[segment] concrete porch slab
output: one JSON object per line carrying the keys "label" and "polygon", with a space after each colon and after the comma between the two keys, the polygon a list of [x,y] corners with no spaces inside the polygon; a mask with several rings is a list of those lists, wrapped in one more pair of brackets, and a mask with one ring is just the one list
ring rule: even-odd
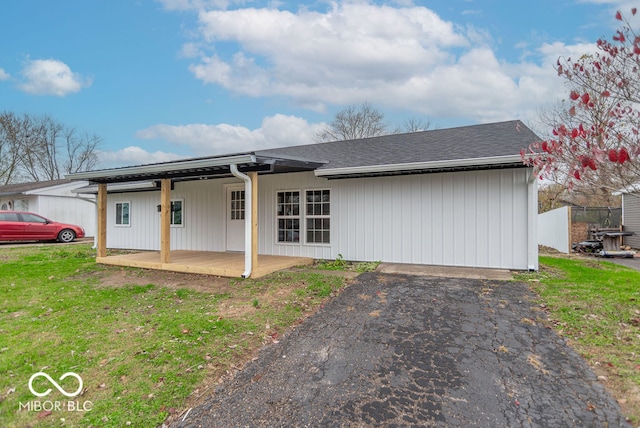
{"label": "concrete porch slab", "polygon": [[443,266],[411,264],[391,263],[381,263],[376,270],[379,272],[393,274],[400,274],[454,278],[481,279],[510,281],[514,279],[510,270],[501,269]]}

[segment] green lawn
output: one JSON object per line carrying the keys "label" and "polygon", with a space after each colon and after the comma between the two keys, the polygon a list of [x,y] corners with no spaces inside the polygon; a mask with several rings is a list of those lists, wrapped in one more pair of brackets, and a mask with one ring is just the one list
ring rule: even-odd
{"label": "green lawn", "polygon": [[636,423],[640,420],[640,272],[594,258],[540,257],[541,268],[539,273],[521,275],[519,279],[527,281],[541,297],[541,304],[548,312],[550,323],[557,332],[566,338],[569,342],[586,360],[620,403],[625,413]]}
{"label": "green lawn", "polygon": [[[263,343],[271,342],[345,284],[341,277],[304,273],[278,273],[259,280],[231,281],[228,285],[212,284],[210,291],[205,287],[171,287],[145,271],[95,265],[93,252],[88,245],[0,248],[0,427],[25,426],[158,426],[170,415],[176,416],[214,388],[219,379],[251,358]],[[541,272],[521,275],[541,297],[540,307],[548,311],[550,325],[566,338],[604,380],[627,414],[637,423],[640,419],[640,273],[595,259],[582,260],[541,256]],[[58,380],[63,373],[74,372],[81,376],[84,383],[83,393],[73,398],[66,397],[41,376],[34,380],[33,387],[39,393],[51,388],[51,394],[41,398],[35,397],[28,388],[30,377],[40,371],[47,373],[67,391],[76,390],[78,383],[72,378]],[[61,403],[65,408],[49,411],[25,407],[37,400]],[[134,277],[138,279],[129,283],[122,280],[122,271]],[[73,407],[89,411],[69,411],[69,401]]]}
{"label": "green lawn", "polygon": [[[88,245],[0,248],[0,427],[25,426],[158,426],[171,414],[176,416],[203,395],[227,372],[247,361],[263,343],[272,341],[345,284],[343,278],[301,273],[278,273],[260,280],[239,280],[201,292],[154,283],[109,285],[109,279],[117,274],[121,277],[122,268],[99,266],[93,262],[95,255]],[[41,375],[33,380],[33,388],[36,392],[53,391],[42,399],[33,395],[28,386],[31,375],[41,371],[47,373],[67,392],[77,390],[78,382],[72,377],[59,380],[65,372],[77,373],[84,382],[83,394],[68,399]],[[145,271],[130,270],[136,275],[144,277]],[[69,412],[69,406],[84,410]]]}

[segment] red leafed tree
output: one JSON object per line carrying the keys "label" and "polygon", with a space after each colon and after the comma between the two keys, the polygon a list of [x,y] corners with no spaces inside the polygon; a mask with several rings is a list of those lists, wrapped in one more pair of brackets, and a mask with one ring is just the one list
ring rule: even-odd
{"label": "red leafed tree", "polygon": [[[640,39],[627,19],[619,11],[615,16],[622,24],[611,41],[598,39],[596,53],[584,55],[578,59],[560,58],[557,63],[557,74],[565,79],[570,90],[569,99],[563,102],[564,107],[547,116],[545,122],[552,127],[550,138],[533,144],[521,153],[524,162],[534,167],[540,178],[560,182],[570,189],[580,188],[609,193],[631,185],[640,185]],[[630,12],[633,17],[637,11],[634,7]]]}

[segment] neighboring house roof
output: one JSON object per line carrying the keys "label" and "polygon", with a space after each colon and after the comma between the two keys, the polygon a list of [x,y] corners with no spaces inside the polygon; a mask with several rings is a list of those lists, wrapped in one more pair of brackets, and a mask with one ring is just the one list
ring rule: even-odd
{"label": "neighboring house roof", "polygon": [[0,186],[0,196],[4,196],[23,195],[27,193],[32,191],[46,188],[68,183],[72,181],[69,179],[58,179],[60,180],[41,181],[37,182],[19,183]]}
{"label": "neighboring house roof", "polygon": [[104,183],[109,183],[166,178],[202,177],[229,174],[229,164],[235,163],[241,171],[284,172],[315,170],[315,175],[333,178],[344,177],[485,168],[514,167],[524,167],[519,153],[533,142],[540,141],[539,137],[519,120],[401,134],[396,134],[360,139],[311,144],[235,154],[224,156],[215,156],[147,165],[143,165],[72,174],[68,177],[75,180],[83,179]]}
{"label": "neighboring house roof", "polygon": [[622,189],[616,191],[612,193],[612,195],[617,196],[619,196],[625,194],[629,194],[636,193],[640,192],[640,183],[636,183],[628,186]]}

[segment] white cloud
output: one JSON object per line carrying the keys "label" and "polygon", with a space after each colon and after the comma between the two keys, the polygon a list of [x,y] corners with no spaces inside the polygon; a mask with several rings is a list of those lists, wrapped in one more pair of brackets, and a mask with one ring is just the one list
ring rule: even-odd
{"label": "white cloud", "polygon": [[21,89],[28,93],[39,95],[48,95],[63,96],[80,91],[83,87],[87,87],[91,85],[91,80],[83,77],[77,73],[73,72],[68,65],[58,60],[49,59],[43,60],[29,60],[21,72],[24,81],[20,85]]}
{"label": "white cloud", "polygon": [[546,60],[553,59],[553,65],[555,65],[558,58],[561,57],[577,59],[586,54],[592,54],[598,51],[597,47],[595,43],[579,43],[571,45],[567,45],[559,42],[547,43],[542,45],[538,50],[543,55]]}
{"label": "white cloud", "polygon": [[245,9],[202,12],[200,16],[202,41],[210,43],[236,41],[242,49],[226,59],[217,55],[202,58],[200,63],[192,65],[191,70],[200,79],[208,83],[218,84],[229,90],[250,96],[287,95],[304,102],[313,101],[334,102],[334,93],[382,86],[384,88],[404,81],[425,69],[450,60],[453,56],[444,49],[468,46],[467,38],[455,31],[453,25],[440,19],[435,13],[423,7],[396,8],[359,3],[336,4],[327,13],[305,10],[295,13],[271,9]]}
{"label": "white cloud", "polygon": [[[366,101],[388,108],[407,109],[430,116],[445,117],[464,117],[479,121],[502,120],[535,115],[541,107],[557,97],[562,82],[552,68],[559,55],[569,55],[586,48],[593,49],[592,45],[544,45],[537,50],[531,49],[525,60],[510,62],[498,58],[491,47],[494,42],[487,30],[470,27],[462,28],[442,19],[431,10],[421,6],[393,7],[358,2],[334,3],[324,12],[301,9],[296,13],[284,10],[249,8],[225,11],[215,10],[199,12],[200,38],[196,45],[186,45],[184,50],[200,59],[189,67],[195,77],[206,83],[217,85],[235,93],[252,97],[283,96],[290,98],[298,105],[318,111],[324,111],[327,105],[357,104]],[[217,43],[234,42],[238,49],[231,52],[216,48]]]}
{"label": "white cloud", "polygon": [[[160,0],[169,9],[198,10],[199,27],[195,33],[199,36],[184,45],[181,56],[193,59],[189,69],[197,79],[239,95],[254,97],[286,97],[296,105],[324,113],[328,105],[339,106],[369,102],[384,109],[397,109],[437,118],[461,118],[481,122],[511,119],[536,120],[540,110],[565,94],[563,81],[553,69],[559,56],[576,58],[595,49],[595,44],[576,43],[572,45],[557,43],[534,46],[529,43],[516,46],[522,57],[509,60],[499,57],[495,48],[497,42],[488,30],[472,26],[461,26],[443,19],[430,9],[403,1],[392,2],[396,6],[373,4],[366,1],[341,1],[315,4],[316,10],[303,7],[296,11],[280,10],[276,1],[263,8],[239,8],[227,11],[221,2],[202,0]],[[181,132],[181,142],[195,138],[196,130],[205,127],[207,133],[228,137],[229,129],[240,132],[236,127],[225,125],[186,125],[182,127],[145,129],[166,139]],[[264,143],[264,126],[258,130],[242,129],[243,140],[231,145],[241,147]],[[613,5],[624,5],[627,0],[590,0]],[[224,144],[215,140],[216,148]]]}
{"label": "white cloud", "polygon": [[[561,43],[544,44],[531,55],[537,58],[536,62],[508,63],[499,59],[488,46],[467,48],[454,60],[436,64],[425,72],[412,74],[390,86],[380,80],[383,91],[373,85],[354,88],[335,86],[319,86],[312,91],[295,81],[288,90],[300,100],[308,100],[309,105],[331,98],[337,103],[348,103],[361,99],[383,101],[384,105],[411,106],[412,110],[431,117],[464,116],[483,122],[506,120],[518,118],[530,123],[537,120],[540,107],[566,92],[562,80],[557,77],[554,67],[558,57],[577,57],[596,50],[595,44],[566,45]],[[278,114],[264,118],[259,128],[253,129],[238,125],[220,124],[190,124],[180,125],[158,124],[137,132],[135,137],[146,140],[161,140],[181,147],[196,156],[223,154],[311,143],[326,124],[312,124],[299,117]],[[158,162],[179,159],[179,155],[163,152],[150,153],[138,147],[130,147],[122,151],[102,154],[103,162],[128,164]],[[218,81],[233,82],[236,76],[232,65],[210,58],[212,66],[218,66]],[[262,73],[257,73],[251,77],[254,86],[259,87],[270,75],[262,68]],[[241,52],[232,64],[245,63],[244,67],[259,67],[248,60]]]}
{"label": "white cloud", "polygon": [[179,53],[180,57],[187,58],[195,58],[201,55],[201,52],[199,46],[195,43],[185,43],[182,47]]}
{"label": "white cloud", "polygon": [[10,77],[10,76],[6,71],[5,73],[4,69],[0,68],[0,81],[9,79]]}
{"label": "white cloud", "polygon": [[165,162],[180,159],[185,157],[173,153],[163,152],[161,151],[149,152],[137,146],[130,146],[117,151],[102,151],[98,153],[99,163],[105,167],[112,167],[136,165]]}
{"label": "white cloud", "polygon": [[309,124],[306,120],[296,117],[277,114],[277,115],[264,118],[260,128],[252,130],[245,127],[222,124],[215,125],[207,124],[171,125],[159,124],[137,132],[136,137],[142,139],[159,139],[175,144],[189,147],[194,154],[201,156],[222,154],[296,145],[314,142],[314,137],[322,128],[325,124]]}
{"label": "white cloud", "polygon": [[162,4],[165,9],[170,10],[203,10],[207,8],[214,8],[225,9],[231,2],[224,0],[156,0]]}
{"label": "white cloud", "polygon": [[[558,57],[577,57],[597,50],[595,44],[581,44],[567,45],[560,43],[542,45],[534,54],[538,62],[509,63],[499,60],[489,47],[478,47],[467,49],[454,61],[434,65],[428,72],[416,73],[392,86],[386,86],[382,95],[376,87],[345,88],[335,87],[318,87],[313,93],[302,87],[288,88],[291,93],[298,91],[299,99],[320,100],[331,98],[346,103],[359,99],[384,101],[385,105],[410,106],[413,111],[432,117],[446,117],[452,114],[474,118],[480,122],[500,121],[518,118],[530,123],[537,120],[540,108],[551,100],[564,95],[566,91],[554,68]],[[136,138],[161,140],[188,148],[196,155],[204,156],[311,143],[315,141],[315,136],[326,124],[311,124],[297,116],[275,115],[265,118],[259,128],[254,129],[226,124],[196,124],[178,125],[158,124],[140,131],[136,134]],[[220,81],[234,80],[233,66],[224,65],[218,69]],[[256,85],[268,75],[264,73],[252,77]],[[238,62],[247,60],[239,57]]]}

